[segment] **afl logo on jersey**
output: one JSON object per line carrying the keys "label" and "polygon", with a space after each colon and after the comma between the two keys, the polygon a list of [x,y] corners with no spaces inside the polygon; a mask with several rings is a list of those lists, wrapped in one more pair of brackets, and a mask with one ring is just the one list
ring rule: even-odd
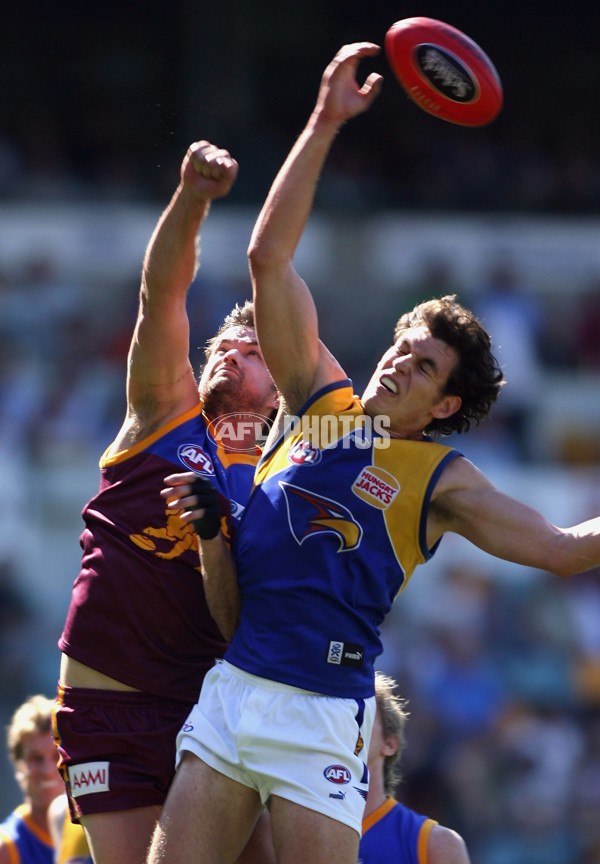
{"label": "afl logo on jersey", "polygon": [[178,458],[187,469],[199,473],[214,476],[215,470],[210,458],[204,450],[199,445],[193,444],[186,444],[180,446],[178,450]]}
{"label": "afl logo on jersey", "polygon": [[322,454],[318,447],[310,441],[300,440],[291,447],[288,456],[289,462],[295,465],[314,465],[321,461]]}
{"label": "afl logo on jersey", "polygon": [[328,781],[337,785],[344,785],[350,783],[352,778],[351,772],[344,766],[338,764],[334,764],[327,767],[323,772],[324,776]]}

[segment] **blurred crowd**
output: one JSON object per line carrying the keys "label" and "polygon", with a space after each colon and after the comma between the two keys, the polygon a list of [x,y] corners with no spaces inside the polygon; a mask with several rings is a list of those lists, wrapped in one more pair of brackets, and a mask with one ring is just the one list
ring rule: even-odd
{"label": "blurred crowd", "polygon": [[[579,214],[596,213],[600,196],[600,161],[595,135],[567,124],[521,129],[517,122],[475,130],[447,126],[442,137],[438,136],[434,119],[418,111],[405,97],[394,94],[402,109],[390,111],[393,96],[385,93],[388,103],[376,104],[370,126],[358,126],[354,134],[336,144],[335,164],[327,172],[322,191],[331,207],[367,211],[377,208],[408,208],[429,211],[443,210]],[[123,135],[124,118],[116,125],[114,114],[104,116],[100,141],[91,136],[75,148],[71,139],[49,118],[0,136],[0,199],[46,201],[113,200],[144,201],[161,200],[170,188],[181,156],[175,142],[162,142],[157,164],[149,150],[141,153],[132,136]],[[250,142],[235,129],[222,132],[218,141],[235,153],[241,165],[240,182],[235,198],[242,203],[259,203],[280,151],[293,139],[294,131],[287,138],[274,126],[267,145],[248,153]],[[191,134],[201,137],[211,132],[196,126]],[[377,160],[372,158],[373,135],[377,139]]]}

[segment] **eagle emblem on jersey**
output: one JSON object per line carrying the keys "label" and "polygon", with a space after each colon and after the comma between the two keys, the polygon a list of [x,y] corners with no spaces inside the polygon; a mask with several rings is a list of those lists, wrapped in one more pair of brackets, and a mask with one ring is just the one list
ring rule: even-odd
{"label": "eagle emblem on jersey", "polygon": [[358,547],[362,538],[363,530],[348,508],[333,500],[280,480],[279,485],[284,494],[288,515],[288,521],[292,535],[299,545],[309,538],[325,534],[334,534],[339,541],[338,552],[350,551]]}

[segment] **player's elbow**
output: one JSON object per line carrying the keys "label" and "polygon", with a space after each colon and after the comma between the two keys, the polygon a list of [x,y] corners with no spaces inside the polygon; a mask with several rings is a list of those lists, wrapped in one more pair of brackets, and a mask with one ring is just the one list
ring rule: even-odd
{"label": "player's elbow", "polygon": [[264,239],[253,237],[247,251],[248,262],[251,274],[256,279],[266,274],[270,274],[286,268],[290,265],[290,257],[283,253],[278,244],[270,242]]}
{"label": "player's elbow", "polygon": [[590,558],[582,548],[580,539],[566,531],[559,534],[556,541],[548,551],[547,560],[545,569],[549,572],[560,577],[569,577],[586,571],[598,566],[598,560]]}

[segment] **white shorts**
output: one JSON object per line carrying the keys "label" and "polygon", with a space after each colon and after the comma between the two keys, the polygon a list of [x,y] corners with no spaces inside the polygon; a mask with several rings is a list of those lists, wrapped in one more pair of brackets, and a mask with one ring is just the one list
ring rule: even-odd
{"label": "white shorts", "polygon": [[177,764],[183,751],[190,751],[214,769],[236,781],[257,791],[264,805],[272,795],[284,798],[348,825],[360,834],[363,813],[368,787],[367,755],[375,713],[375,696],[365,700],[344,699],[313,693],[249,674],[224,661],[219,661],[205,676],[199,699],[177,737]]}

